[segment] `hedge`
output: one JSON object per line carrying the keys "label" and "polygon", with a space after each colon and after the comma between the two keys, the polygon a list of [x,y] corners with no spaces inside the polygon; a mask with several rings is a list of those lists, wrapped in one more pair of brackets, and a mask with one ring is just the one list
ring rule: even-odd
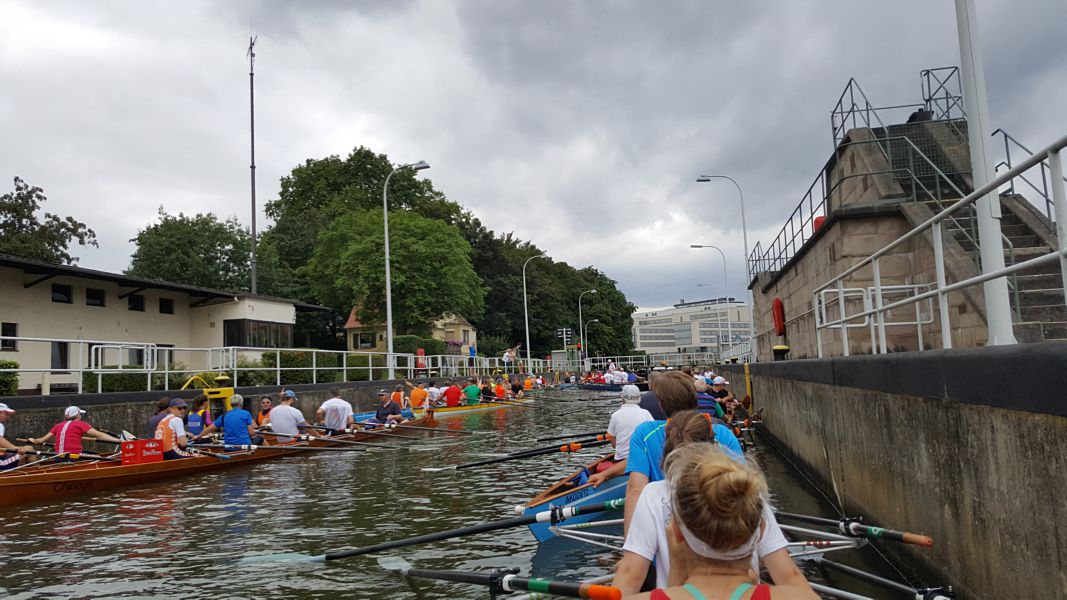
{"label": "hedge", "polygon": [[[18,373],[11,372],[9,373],[0,373],[0,396],[15,396],[18,392],[18,384],[19,380]],[[18,361],[0,360],[0,369],[17,369],[19,365]]]}
{"label": "hedge", "polygon": [[415,354],[418,348],[423,348],[427,356],[442,355],[447,354],[447,345],[444,341],[433,338],[425,338],[414,335],[400,335],[393,338],[394,352],[401,353]]}
{"label": "hedge", "polygon": [[[84,393],[145,391],[147,378],[145,373],[104,373],[100,378],[102,390],[97,389],[98,377],[96,373],[85,371],[82,375],[83,391]],[[175,372],[169,372],[165,382],[163,373],[155,373],[152,377],[152,390],[158,390],[168,389],[173,390],[180,389],[188,376],[181,372],[187,367],[183,364],[175,363],[172,368]],[[104,369],[117,369],[117,366],[105,366]]]}

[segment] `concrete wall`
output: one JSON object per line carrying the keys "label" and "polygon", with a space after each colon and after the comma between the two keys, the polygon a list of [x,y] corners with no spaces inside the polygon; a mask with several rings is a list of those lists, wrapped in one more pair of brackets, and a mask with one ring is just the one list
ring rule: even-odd
{"label": "concrete wall", "polygon": [[[1067,407],[1063,391],[1067,385],[1067,344],[1046,344],[773,363],[752,365],[755,406],[766,408],[763,430],[820,481],[824,491],[850,514],[861,514],[875,524],[932,535],[936,543],[931,549],[879,543],[886,552],[919,565],[927,584],[952,584],[963,598],[1067,598],[1067,470]],[[722,366],[730,379],[741,376],[738,366]]]}
{"label": "concrete wall", "polygon": [[[163,396],[191,399],[200,393],[196,389],[170,393],[152,392],[136,392],[109,394],[52,396],[44,397],[13,397],[0,399],[17,411],[8,421],[6,429],[7,437],[13,441],[16,437],[41,436],[62,419],[63,410],[66,406],[75,405],[87,411],[84,419],[95,427],[117,432],[124,429],[142,437],[148,436],[147,421],[154,414],[156,402]],[[357,412],[373,410],[377,401],[377,390],[382,389],[392,390],[398,381],[375,381],[337,384],[341,389],[343,398],[353,403]],[[309,421],[313,420],[315,411],[330,395],[328,391],[330,384],[286,386],[298,393],[297,406]],[[269,395],[277,403],[279,387],[238,388],[237,392],[248,398],[258,399],[261,395]]]}

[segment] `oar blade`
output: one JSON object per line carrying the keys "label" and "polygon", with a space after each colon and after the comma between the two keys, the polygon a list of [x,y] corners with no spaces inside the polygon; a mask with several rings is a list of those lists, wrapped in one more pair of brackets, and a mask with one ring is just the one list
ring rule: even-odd
{"label": "oar blade", "polygon": [[421,471],[426,472],[438,472],[452,470],[456,469],[457,465],[450,465],[443,467],[425,467],[421,468]]}
{"label": "oar blade", "polygon": [[412,567],[407,561],[400,557],[396,556],[384,556],[377,559],[379,566],[386,570],[404,575],[408,573]]}

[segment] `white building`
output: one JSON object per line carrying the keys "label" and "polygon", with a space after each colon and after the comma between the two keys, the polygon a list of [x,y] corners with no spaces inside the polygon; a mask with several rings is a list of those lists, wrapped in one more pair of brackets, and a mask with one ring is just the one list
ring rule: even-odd
{"label": "white building", "polygon": [[670,353],[720,352],[751,337],[750,316],[750,307],[731,297],[689,302],[683,300],[669,308],[642,311],[633,314],[632,335],[635,349],[651,354]]}
{"label": "white building", "polygon": [[146,361],[157,366],[163,361],[191,364],[204,361],[204,351],[183,351],[178,349],[206,349],[233,346],[280,348],[292,347],[296,311],[323,309],[294,301],[257,295],[240,294],[0,255],[0,337],[0,360],[17,361],[21,369],[39,369],[20,373],[19,390],[36,390],[46,379],[51,385],[76,384],[78,377],[76,371],[94,366],[146,366]]}

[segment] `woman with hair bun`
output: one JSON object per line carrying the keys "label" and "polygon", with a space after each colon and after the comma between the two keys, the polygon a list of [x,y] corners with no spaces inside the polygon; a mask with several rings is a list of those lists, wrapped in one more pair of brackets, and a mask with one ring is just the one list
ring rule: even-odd
{"label": "woman with hair bun", "polygon": [[[680,542],[672,538],[678,534],[671,524],[683,506],[688,517],[681,522],[697,524],[690,530],[704,532],[709,524],[719,536],[727,525],[748,530],[748,535],[727,536],[726,549],[733,550],[750,539],[755,528],[761,531],[745,556],[736,558],[737,573],[755,581],[761,564],[767,568],[773,581],[797,592],[799,598],[816,598],[806,579],[788,554],[787,542],[765,498],[766,484],[758,471],[738,461],[716,445],[711,415],[701,411],[688,410],[677,413],[668,421],[664,431],[663,466],[667,479],[647,484],[637,501],[613,583],[625,595],[639,592],[650,568],[654,563],[655,585],[661,588],[686,583],[691,573],[700,573],[707,558],[677,546]],[[662,590],[655,598],[702,598],[694,594],[676,590],[676,595],[661,596]],[[739,520],[742,505],[747,506],[748,513],[758,506],[754,517],[750,514]],[[680,483],[689,495],[682,495],[682,506],[676,507]],[[694,481],[703,485],[695,496],[690,489]],[[718,590],[711,598],[734,598]],[[714,544],[723,545],[722,538],[717,537]],[[743,589],[739,598],[749,598]],[[703,475],[694,480],[694,472]]]}
{"label": "woman with hair bun", "polygon": [[680,584],[629,597],[656,600],[704,600],[717,599],[742,600],[795,600],[817,598],[809,588],[760,584],[751,564],[767,526],[765,519],[767,486],[761,474],[753,468],[730,459],[714,445],[700,443],[686,445],[676,449],[665,462],[671,489],[670,503],[673,515],[667,526],[667,540],[671,564],[671,582]]}

